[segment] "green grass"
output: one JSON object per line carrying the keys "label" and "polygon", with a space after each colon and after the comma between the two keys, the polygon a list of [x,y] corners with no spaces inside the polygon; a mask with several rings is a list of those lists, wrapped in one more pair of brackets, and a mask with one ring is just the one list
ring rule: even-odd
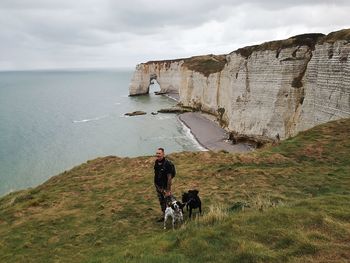
{"label": "green grass", "polygon": [[169,155],[178,168],[174,184],[175,195],[180,198],[182,192],[192,188],[199,189],[204,207],[204,215],[189,221],[174,231],[162,229],[162,223],[156,223],[155,219],[159,217],[159,206],[153,186],[153,157],[121,158],[110,156],[89,161],[50,179],[38,187],[9,194],[0,199],[0,262],[350,262],[350,145],[350,118],[321,125],[287,140],[276,146],[271,146],[246,154],[231,154],[223,152],[186,152]]}

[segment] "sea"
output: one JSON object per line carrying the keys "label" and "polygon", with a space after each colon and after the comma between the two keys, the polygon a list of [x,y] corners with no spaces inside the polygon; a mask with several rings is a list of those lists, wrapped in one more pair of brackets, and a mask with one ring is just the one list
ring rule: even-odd
{"label": "sea", "polygon": [[[0,197],[13,191],[38,185],[55,175],[94,158],[112,155],[123,157],[148,156],[153,155],[158,147],[162,147],[169,153],[184,151],[197,151],[203,149],[196,141],[187,127],[182,124],[174,114],[150,114],[162,108],[167,108],[177,104],[174,100],[165,96],[154,95],[153,91],[157,91],[160,87],[155,84],[151,86],[150,95],[133,97],[128,96],[128,89],[133,70],[121,70],[109,69],[107,70],[54,70],[32,71],[7,71],[0,72]],[[146,115],[127,117],[125,113],[139,110],[146,111]]]}

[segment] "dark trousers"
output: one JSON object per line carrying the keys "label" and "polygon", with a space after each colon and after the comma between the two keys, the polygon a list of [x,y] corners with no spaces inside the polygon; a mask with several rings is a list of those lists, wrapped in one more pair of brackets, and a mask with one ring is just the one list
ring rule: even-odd
{"label": "dark trousers", "polygon": [[160,189],[159,187],[156,187],[157,196],[159,201],[162,212],[164,213],[166,208],[166,200],[164,195]]}
{"label": "dark trousers", "polygon": [[167,202],[169,204],[176,200],[174,196],[172,195],[165,197],[163,193],[162,192],[159,187],[156,187],[157,196],[160,204],[161,209],[164,214],[166,207]]}

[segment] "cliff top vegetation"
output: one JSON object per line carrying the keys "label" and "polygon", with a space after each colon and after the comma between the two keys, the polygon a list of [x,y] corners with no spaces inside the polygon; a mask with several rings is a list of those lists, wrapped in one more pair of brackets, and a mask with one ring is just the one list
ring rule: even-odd
{"label": "cliff top vegetation", "polygon": [[320,33],[313,33],[297,35],[284,40],[271,41],[267,42],[257,45],[249,46],[237,49],[231,53],[236,53],[241,55],[247,58],[254,52],[259,51],[271,50],[275,50],[278,52],[283,49],[286,48],[302,46],[307,46],[313,50],[316,44],[333,43],[339,40],[343,40],[350,41],[350,29],[343,29],[343,30],[332,32],[327,35]]}
{"label": "cliff top vegetation", "polygon": [[305,34],[294,36],[290,38],[283,40],[272,41],[263,43],[263,44],[244,47],[239,49],[233,52],[239,54],[246,58],[250,56],[253,52],[259,51],[270,50],[274,50],[279,51],[285,48],[295,47],[300,46],[307,46],[312,49],[313,49],[317,42],[320,38],[324,37],[324,34],[314,33],[312,34]]}
{"label": "cliff top vegetation", "polygon": [[349,42],[350,42],[350,29],[344,29],[342,30],[336,31],[329,34],[323,38],[322,38],[320,42],[322,43],[325,42],[329,43],[333,43],[339,40],[345,40]]}
{"label": "cliff top vegetation", "polygon": [[189,69],[200,73],[208,77],[210,74],[222,71],[227,61],[226,60],[226,55],[217,55],[209,54],[211,55],[196,56],[188,58],[175,59],[171,60],[153,61],[149,61],[144,64],[148,65],[153,64],[157,64],[163,67],[168,68],[169,68],[172,63],[177,62],[183,62],[183,65]]}
{"label": "cliff top vegetation", "polygon": [[168,157],[178,166],[174,186],[174,194],[179,199],[182,193],[192,188],[198,189],[204,206],[204,215],[192,221],[186,220],[185,224],[175,231],[162,229],[162,224],[154,222],[159,215],[159,205],[152,185],[154,157],[122,158],[110,156],[89,161],[50,179],[38,187],[12,193],[0,198],[0,262],[229,262],[348,262],[350,257],[350,138],[350,119],[344,119],[318,126],[282,142],[276,146],[271,146],[246,154],[231,154],[223,152],[187,152],[172,154]]}
{"label": "cliff top vegetation", "polygon": [[198,56],[192,57],[188,59],[184,60],[184,64],[183,65],[189,69],[201,73],[207,77],[211,74],[214,73],[222,71],[227,62],[226,57],[226,55],[214,55],[210,54],[212,55]]}

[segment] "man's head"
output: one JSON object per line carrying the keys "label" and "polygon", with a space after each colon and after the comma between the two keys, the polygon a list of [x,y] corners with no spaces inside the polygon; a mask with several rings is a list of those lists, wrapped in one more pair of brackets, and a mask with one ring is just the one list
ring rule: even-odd
{"label": "man's head", "polygon": [[156,152],[156,157],[158,161],[161,161],[164,157],[164,149],[162,148],[158,148]]}

